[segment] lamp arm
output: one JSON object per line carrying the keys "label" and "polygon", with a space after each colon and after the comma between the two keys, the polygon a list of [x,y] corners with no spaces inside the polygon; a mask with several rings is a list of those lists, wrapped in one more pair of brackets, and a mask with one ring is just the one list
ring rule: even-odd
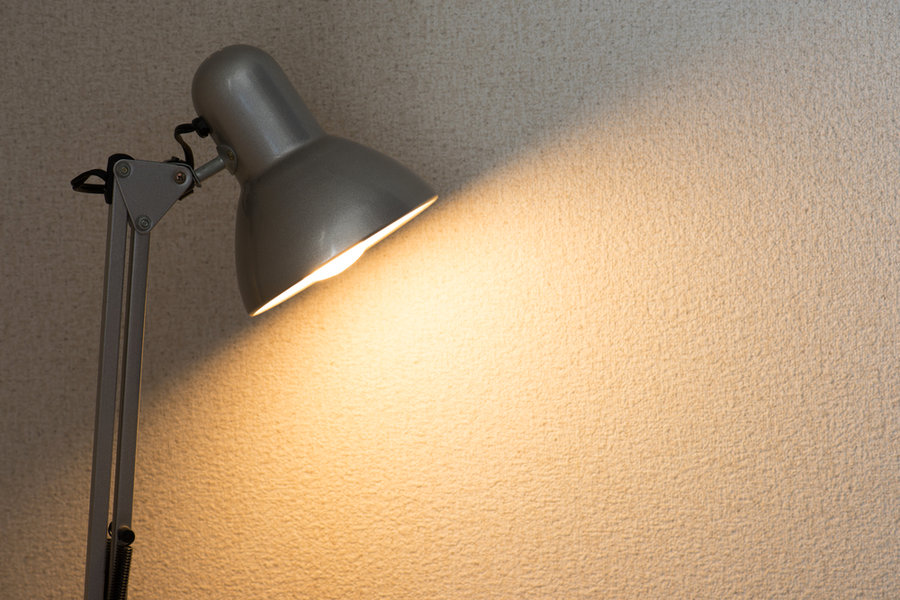
{"label": "lamp arm", "polygon": [[[112,168],[113,189],[109,212],[103,308],[94,440],[87,551],[85,570],[85,600],[108,600],[125,597],[134,535],[131,526],[146,293],[149,258],[149,232],[176,201],[190,191],[194,183],[193,170],[181,163],[162,163],[124,159],[116,162]],[[113,463],[112,448],[114,436],[117,440],[114,478],[111,483]],[[109,506],[110,484],[114,483],[114,501],[111,520]],[[115,422],[117,391],[119,396],[118,427]],[[123,340],[121,332],[123,314],[127,321]],[[124,341],[121,363],[118,350]],[[124,292],[126,267],[128,294]],[[126,243],[130,236],[130,252],[126,252]]]}

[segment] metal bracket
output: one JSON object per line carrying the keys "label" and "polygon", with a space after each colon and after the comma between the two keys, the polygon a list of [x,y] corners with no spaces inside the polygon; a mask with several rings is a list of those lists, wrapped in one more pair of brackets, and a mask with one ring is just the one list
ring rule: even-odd
{"label": "metal bracket", "polygon": [[124,159],[116,162],[113,169],[115,185],[122,196],[130,219],[136,231],[146,234],[154,227],[177,200],[183,197],[193,187],[194,177],[190,168],[183,164]]}

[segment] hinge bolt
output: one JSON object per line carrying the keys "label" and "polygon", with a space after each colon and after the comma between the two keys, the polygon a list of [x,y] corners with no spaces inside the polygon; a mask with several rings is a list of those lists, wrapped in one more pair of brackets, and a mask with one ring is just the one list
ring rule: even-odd
{"label": "hinge bolt", "polygon": [[149,217],[145,215],[141,215],[136,219],[135,226],[137,230],[141,232],[145,232],[149,230],[152,225],[152,221]]}
{"label": "hinge bolt", "polygon": [[130,173],[131,170],[129,165],[126,163],[122,163],[117,168],[117,174],[122,177],[127,177]]}
{"label": "hinge bolt", "polygon": [[186,180],[187,179],[186,175],[184,171],[177,171],[174,175],[174,181],[178,184],[183,184]]}

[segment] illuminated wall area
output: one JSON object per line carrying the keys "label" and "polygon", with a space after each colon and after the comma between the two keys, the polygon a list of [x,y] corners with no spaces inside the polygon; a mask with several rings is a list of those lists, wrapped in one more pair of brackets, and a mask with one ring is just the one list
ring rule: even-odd
{"label": "illuminated wall area", "polygon": [[[112,6],[7,2],[0,96],[0,144],[5,179],[0,206],[0,540],[0,597],[77,598],[82,593],[107,205],[71,192],[67,180],[119,151],[159,161],[179,152],[170,130],[193,117],[189,86],[194,69],[211,51],[235,42],[257,44],[277,58],[325,129],[391,154],[430,181],[441,195],[437,203],[346,271],[255,319],[246,317],[234,282],[233,231],[238,185],[218,176],[173,208],[152,239],[134,525],[137,536],[129,599],[393,598],[900,598],[900,166],[900,12],[892,2],[862,4],[582,2],[165,2]],[[214,154],[208,140],[194,146],[200,158]]]}

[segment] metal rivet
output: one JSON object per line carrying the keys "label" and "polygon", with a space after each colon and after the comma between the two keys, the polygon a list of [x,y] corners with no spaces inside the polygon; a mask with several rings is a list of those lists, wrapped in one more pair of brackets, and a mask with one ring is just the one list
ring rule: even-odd
{"label": "metal rivet", "polygon": [[235,159],[235,153],[230,149],[226,151],[226,156],[229,161],[234,161]]}
{"label": "metal rivet", "polygon": [[174,178],[175,182],[179,184],[183,184],[186,180],[186,175],[184,171],[178,171],[174,174]]}
{"label": "metal rivet", "polygon": [[117,169],[117,174],[122,177],[127,177],[130,173],[131,170],[129,164],[124,164],[119,165]]}
{"label": "metal rivet", "polygon": [[141,232],[145,232],[149,230],[152,225],[152,221],[149,217],[145,215],[141,215],[136,219],[135,226],[137,230]]}

